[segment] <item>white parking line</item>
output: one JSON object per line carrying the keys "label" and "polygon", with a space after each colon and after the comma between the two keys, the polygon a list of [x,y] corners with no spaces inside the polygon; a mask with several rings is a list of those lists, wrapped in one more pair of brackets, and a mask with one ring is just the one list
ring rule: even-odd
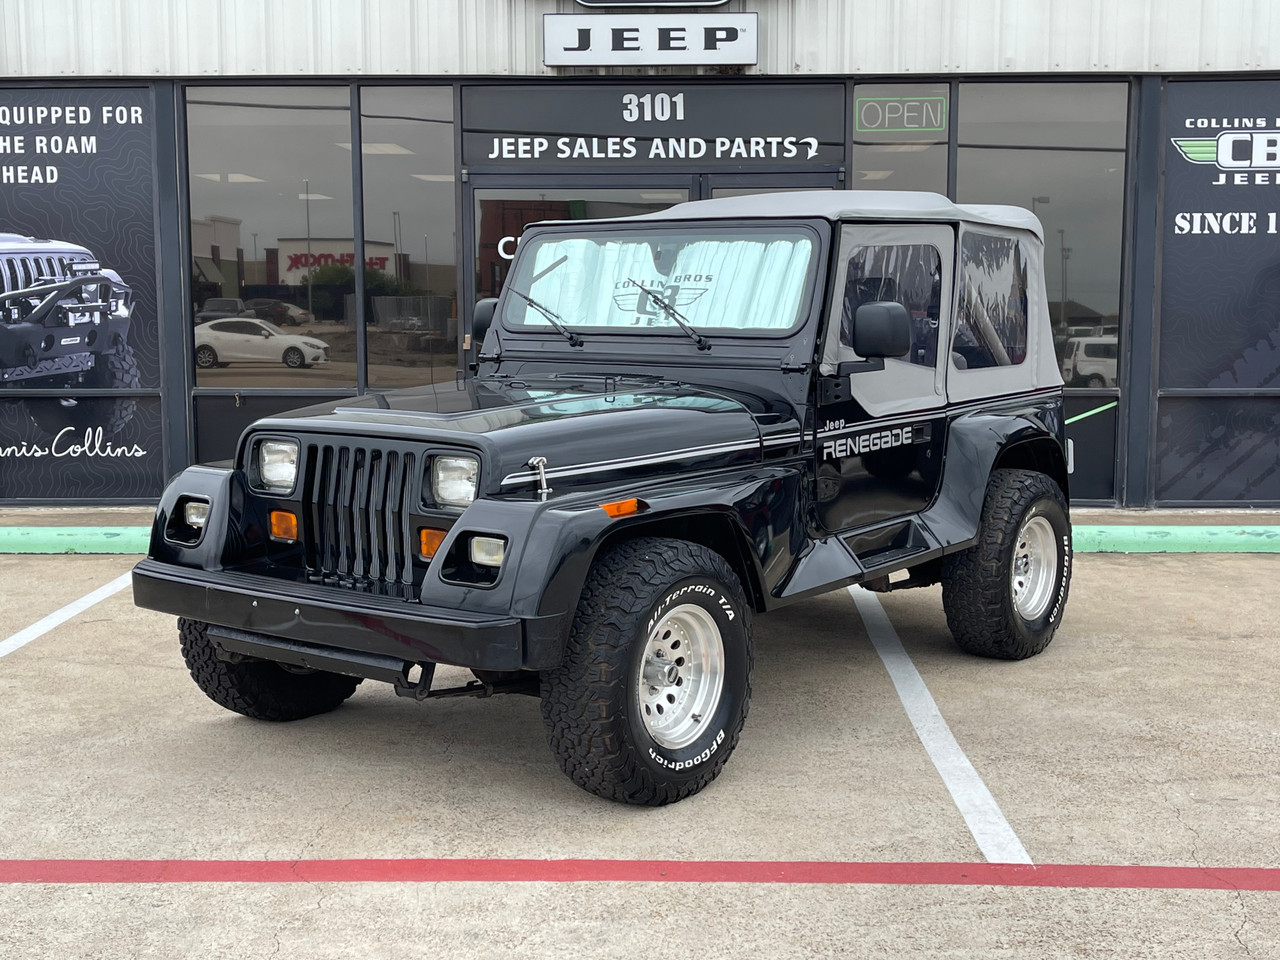
{"label": "white parking line", "polygon": [[883,662],[911,722],[925,749],[957,806],[982,854],[989,862],[1028,864],[1032,861],[985,784],[955,739],[927,687],[903,646],[877,596],[857,586],[848,588],[872,642]]}
{"label": "white parking line", "polygon": [[117,593],[129,585],[131,581],[131,572],[127,572],[92,592],[48,615],[24,629],[14,634],[0,643],[0,657],[6,656],[88,609],[103,600]]}

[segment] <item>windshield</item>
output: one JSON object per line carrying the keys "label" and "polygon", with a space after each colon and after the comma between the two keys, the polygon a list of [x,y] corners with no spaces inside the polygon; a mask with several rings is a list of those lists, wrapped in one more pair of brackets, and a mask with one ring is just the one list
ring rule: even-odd
{"label": "windshield", "polygon": [[[560,238],[551,235],[532,238],[522,244],[518,264],[507,284],[556,314],[564,326],[629,329],[663,328],[663,332],[682,333],[677,323],[645,290],[655,292],[697,331],[781,333],[797,325],[806,302],[817,237],[803,228],[706,228],[592,233]],[[543,328],[551,326],[545,315],[525,300],[510,298],[504,307],[503,320],[505,326]]]}

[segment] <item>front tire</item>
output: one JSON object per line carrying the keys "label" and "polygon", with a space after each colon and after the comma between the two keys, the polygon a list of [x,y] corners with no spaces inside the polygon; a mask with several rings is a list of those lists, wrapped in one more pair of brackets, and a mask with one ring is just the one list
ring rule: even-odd
{"label": "front tire", "polygon": [[181,651],[192,678],[209,699],[229,710],[254,719],[273,721],[290,721],[332,711],[352,695],[361,681],[357,678],[318,671],[307,673],[288,672],[276,663],[258,660],[244,660],[232,663],[218,658],[215,645],[207,635],[207,623],[181,618],[178,622]]}
{"label": "front tire", "polygon": [[702,545],[677,540],[639,539],[619,545],[597,558],[584,587],[561,666],[541,676],[542,712],[551,748],[565,773],[582,788],[604,798],[631,804],[659,806],[688,797],[714,781],[736,745],[750,705],[752,661],[750,609],[737,577],[723,557]]}
{"label": "front tire", "polygon": [[1068,596],[1072,554],[1071,531],[1066,500],[1057,484],[1045,474],[1025,470],[1001,469],[993,471],[987,488],[978,543],[945,559],[943,567],[943,601],[950,630],[960,648],[977,655],[1008,660],[1025,659],[1046,649],[1060,623]]}
{"label": "front tire", "polygon": [[288,367],[294,369],[300,369],[306,367],[305,357],[302,351],[295,347],[291,347],[284,352],[282,359],[283,363]]}

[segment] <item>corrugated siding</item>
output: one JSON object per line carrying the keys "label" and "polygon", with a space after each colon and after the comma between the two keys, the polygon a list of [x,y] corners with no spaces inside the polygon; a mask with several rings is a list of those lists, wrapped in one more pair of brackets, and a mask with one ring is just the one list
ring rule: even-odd
{"label": "corrugated siding", "polygon": [[[550,12],[589,12],[569,0],[5,0],[0,0],[0,77],[80,77],[432,75],[523,76],[608,73],[622,70],[561,70],[541,65],[541,15]],[[835,75],[988,73],[1253,71],[1280,69],[1280,4],[1273,0],[733,0],[719,11],[760,13],[760,65],[745,72],[766,75]],[[691,72],[653,68],[652,73]]]}

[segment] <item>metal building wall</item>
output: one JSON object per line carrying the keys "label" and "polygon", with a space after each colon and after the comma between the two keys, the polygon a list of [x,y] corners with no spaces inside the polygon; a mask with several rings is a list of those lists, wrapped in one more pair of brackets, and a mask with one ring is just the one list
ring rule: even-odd
{"label": "metal building wall", "polygon": [[[546,69],[541,63],[541,15],[588,11],[568,0],[0,0],[0,78],[407,75],[537,76],[608,71]],[[1250,71],[1280,69],[1280,5],[1273,0],[734,0],[715,11],[760,13],[760,65],[745,72],[759,75],[1146,72]]]}

